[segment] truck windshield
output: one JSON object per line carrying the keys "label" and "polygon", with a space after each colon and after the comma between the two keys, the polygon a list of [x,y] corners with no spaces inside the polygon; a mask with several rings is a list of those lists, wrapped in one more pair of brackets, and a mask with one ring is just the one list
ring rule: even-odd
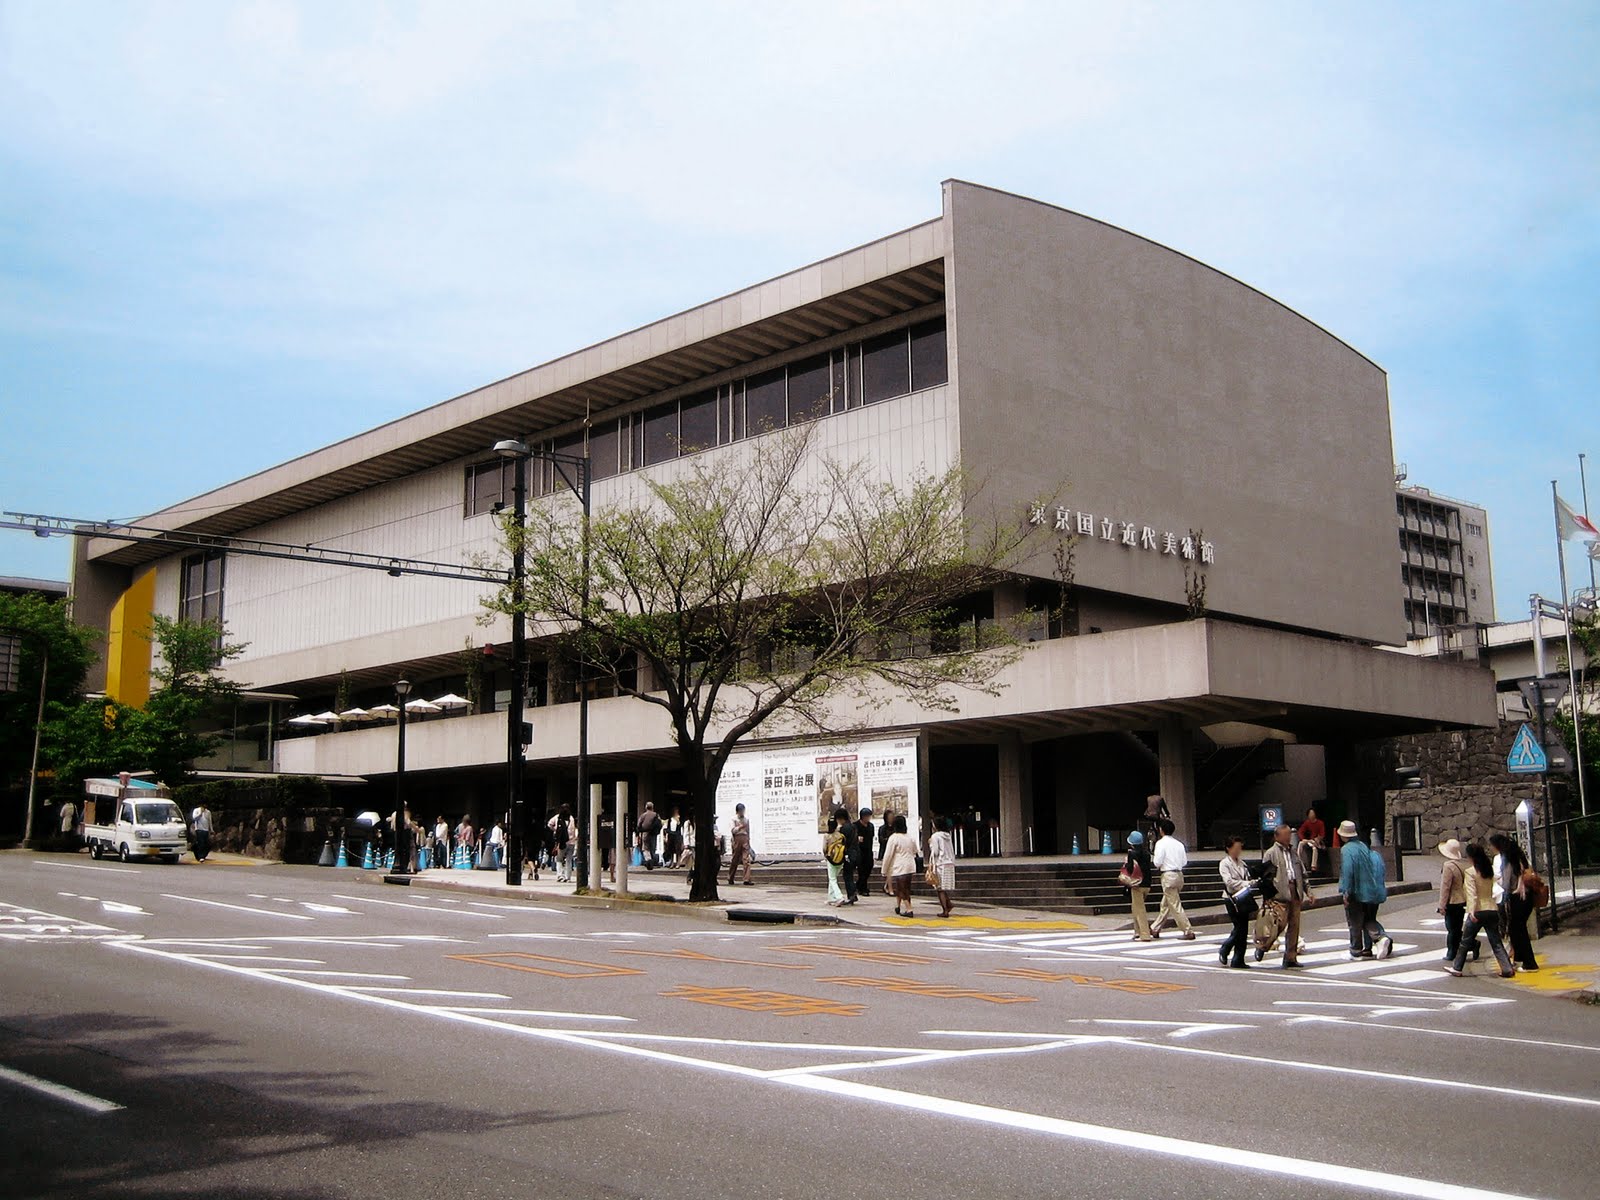
{"label": "truck windshield", "polygon": [[169,801],[143,802],[135,805],[137,824],[151,824],[178,823],[182,821],[181,814],[175,805]]}

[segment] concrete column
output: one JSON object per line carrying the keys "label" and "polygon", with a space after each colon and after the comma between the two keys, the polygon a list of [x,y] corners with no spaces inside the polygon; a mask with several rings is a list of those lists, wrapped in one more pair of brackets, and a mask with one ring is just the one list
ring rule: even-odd
{"label": "concrete column", "polygon": [[614,839],[615,888],[618,896],[628,895],[628,876],[632,835],[632,823],[626,818],[629,802],[629,785],[627,781],[619,779],[615,786]]}
{"label": "concrete column", "polygon": [[1008,856],[1026,854],[1026,811],[1032,808],[1026,801],[1027,786],[1030,775],[1027,750],[1018,735],[1009,735],[1001,738],[998,747],[998,784],[1001,854]]}
{"label": "concrete column", "polygon": [[[1327,788],[1326,792],[1331,808],[1342,811],[1345,819],[1353,820],[1364,838],[1367,830],[1363,827],[1354,746],[1348,742],[1328,742],[1324,748],[1324,756]],[[1332,839],[1334,823],[1329,826],[1330,843]]]}
{"label": "concrete column", "polygon": [[1198,840],[1197,810],[1193,760],[1193,740],[1190,731],[1178,720],[1163,721],[1158,728],[1158,750],[1160,793],[1165,799],[1179,838],[1186,846],[1194,847]]}

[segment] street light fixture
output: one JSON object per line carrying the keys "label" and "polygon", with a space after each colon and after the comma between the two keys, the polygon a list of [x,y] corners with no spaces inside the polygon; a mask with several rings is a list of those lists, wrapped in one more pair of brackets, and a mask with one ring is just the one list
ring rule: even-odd
{"label": "street light fixture", "polygon": [[397,742],[397,760],[394,820],[394,861],[392,871],[396,874],[409,874],[410,858],[408,840],[409,829],[405,815],[405,768],[406,764],[405,743],[407,716],[407,700],[411,691],[411,683],[404,678],[395,683],[395,693],[398,701]]}
{"label": "street light fixture", "polygon": [[[523,718],[527,669],[525,615],[523,607],[526,577],[524,535],[526,511],[526,463],[531,457],[551,462],[562,480],[580,501],[582,512],[582,611],[587,612],[589,597],[589,535],[591,511],[591,476],[589,458],[534,448],[519,440],[508,439],[497,442],[492,449],[501,457],[515,462],[512,515],[514,530],[511,576],[512,598],[512,675],[508,713],[508,787],[510,814],[506,884],[519,886],[522,880],[522,831],[525,824],[523,774],[525,748],[529,740]],[[578,829],[578,858],[584,866],[582,879],[590,886],[598,885],[598,870],[589,870],[588,695],[581,658],[579,666]]]}

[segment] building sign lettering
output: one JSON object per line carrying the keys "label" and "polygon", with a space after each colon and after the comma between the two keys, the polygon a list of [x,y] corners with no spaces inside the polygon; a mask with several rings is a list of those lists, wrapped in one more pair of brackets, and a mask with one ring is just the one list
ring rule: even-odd
{"label": "building sign lettering", "polygon": [[1204,565],[1215,565],[1217,548],[1213,541],[1131,520],[1104,516],[1065,505],[1057,505],[1051,510],[1045,503],[1034,503],[1029,506],[1027,520],[1034,527],[1050,526],[1054,531],[1119,544],[1125,548],[1179,558]]}

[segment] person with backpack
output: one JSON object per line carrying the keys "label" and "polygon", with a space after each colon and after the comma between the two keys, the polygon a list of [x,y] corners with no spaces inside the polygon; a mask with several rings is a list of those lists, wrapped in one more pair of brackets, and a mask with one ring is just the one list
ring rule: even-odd
{"label": "person with backpack", "polygon": [[1541,890],[1545,885],[1533,871],[1521,846],[1516,840],[1502,833],[1490,836],[1489,842],[1495,853],[1492,863],[1494,875],[1494,896],[1500,907],[1513,959],[1521,970],[1537,971],[1539,967],[1533,951],[1528,929],[1529,919],[1535,907],[1529,896],[1529,883],[1534,882]]}
{"label": "person with backpack", "polygon": [[1135,830],[1127,835],[1127,853],[1118,877],[1120,883],[1128,890],[1134,929],[1132,940],[1146,942],[1154,940],[1151,933],[1146,903],[1152,875],[1152,865],[1142,832]]}
{"label": "person with backpack", "polygon": [[845,837],[838,827],[839,821],[837,816],[830,816],[823,845],[823,856],[828,875],[828,905],[836,908],[846,903],[845,895],[840,886],[840,876],[845,863]]}

